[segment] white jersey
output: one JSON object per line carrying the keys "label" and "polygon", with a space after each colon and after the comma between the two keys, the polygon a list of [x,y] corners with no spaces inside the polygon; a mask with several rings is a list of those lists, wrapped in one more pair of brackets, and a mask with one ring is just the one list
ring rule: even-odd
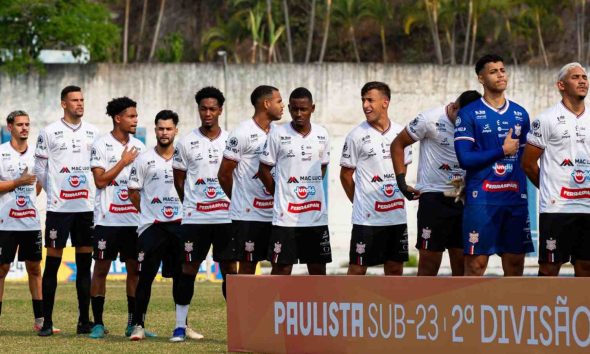
{"label": "white jersey", "polygon": [[137,231],[139,235],[154,223],[163,222],[177,222],[181,220],[182,216],[182,206],[174,185],[172,166],[172,158],[167,160],[162,157],[154,148],[150,148],[136,158],[131,168],[129,177],[128,188],[140,191],[140,204],[141,212],[139,216],[139,226]]}
{"label": "white jersey", "polygon": [[327,225],[328,221],[327,209],[323,184],[322,165],[328,165],[330,157],[330,147],[328,133],[324,128],[313,123],[310,132],[304,136],[297,131],[288,123],[273,128],[273,130],[269,135],[263,152],[260,158],[260,162],[275,168],[275,187],[273,217],[273,225],[293,227],[302,227]]}
{"label": "white jersey", "polygon": [[220,185],[217,176],[228,136],[227,132],[221,130],[217,138],[211,139],[201,133],[200,129],[195,129],[177,143],[177,150],[172,164],[174,169],[185,171],[186,175],[184,186],[183,217],[182,224],[207,224],[230,223],[229,212],[230,202]]}
{"label": "white jersey", "polygon": [[569,110],[561,102],[542,113],[531,123],[531,128],[527,136],[527,142],[544,150],[540,160],[540,213],[590,213],[590,139],[590,112],[586,111],[581,115],[577,116]]}
{"label": "white jersey", "polygon": [[90,158],[92,145],[98,134],[97,128],[84,120],[77,129],[72,129],[62,119],[49,125],[40,131],[34,157],[48,160],[48,166],[46,186],[47,200],[47,211],[58,212],[86,212],[94,210],[95,185],[90,167]]}
{"label": "white jersey", "polygon": [[[40,222],[38,210],[35,205],[36,197],[36,187],[35,183],[31,185],[23,185],[10,192],[0,193],[0,230],[19,231],[23,231],[40,230]],[[34,162],[34,153],[33,149],[28,149],[22,154],[14,149],[9,141],[0,146],[0,181],[10,181],[19,178],[26,169],[28,169],[28,174],[33,174]]]}
{"label": "white jersey", "polygon": [[[238,163],[233,173],[233,179],[232,196],[230,208],[230,218],[233,220],[240,220],[272,222],[273,197],[266,189],[258,177],[259,161],[259,155],[262,153],[264,145],[267,139],[267,134],[252,118],[239,124],[232,132],[229,136],[223,156]],[[271,123],[271,131],[274,129]]]}
{"label": "white jersey", "polygon": [[[95,225],[112,226],[137,226],[139,219],[137,211],[129,199],[128,190],[128,186],[129,175],[131,168],[131,164],[124,167],[122,171],[104,188],[97,189],[94,216]],[[94,142],[91,154],[91,168],[101,168],[106,172],[118,163],[125,148],[130,149],[134,147],[140,152],[145,151],[145,146],[141,141],[130,135],[126,146],[112,136],[112,132],[99,138]]]}
{"label": "white jersey", "polygon": [[446,106],[442,106],[421,113],[405,127],[406,131],[411,138],[415,141],[420,141],[418,175],[416,189],[422,192],[442,192],[455,190],[449,182],[456,179],[463,179],[465,175],[465,171],[460,168],[456,155],[454,147],[454,125],[449,119],[446,112]]}
{"label": "white jersey", "polygon": [[[340,164],[344,167],[355,169],[354,175],[355,185],[352,220],[352,224],[372,226],[383,226],[405,224],[406,220],[405,202],[402,194],[398,189],[391,159],[390,144],[404,127],[391,121],[389,127],[385,132],[381,132],[372,127],[368,122],[364,121],[350,132],[346,137]],[[411,145],[405,148],[405,164],[411,163]]]}

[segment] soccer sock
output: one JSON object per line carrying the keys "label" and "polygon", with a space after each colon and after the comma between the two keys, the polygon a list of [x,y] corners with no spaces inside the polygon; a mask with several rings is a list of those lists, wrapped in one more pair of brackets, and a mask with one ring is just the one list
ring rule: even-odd
{"label": "soccer sock", "polygon": [[32,305],[35,319],[42,318],[43,316],[43,300],[37,300],[33,299],[32,301]]}
{"label": "soccer sock", "polygon": [[194,292],[194,286],[196,275],[190,275],[182,273],[173,279],[173,295],[175,304],[184,305],[189,305],[192,299]]}
{"label": "soccer sock", "polygon": [[95,297],[91,297],[91,301],[93,314],[94,318],[94,323],[97,324],[104,325],[103,320],[103,316],[105,297],[103,296],[93,296]]}
{"label": "soccer sock", "polygon": [[159,258],[151,257],[142,262],[142,268],[139,274],[139,278],[135,296],[135,308],[133,314],[133,325],[140,325],[144,327],[145,316],[151,296],[151,287],[158,270],[160,263]]}
{"label": "soccer sock", "polygon": [[76,276],[76,285],[78,301],[79,315],[79,323],[89,323],[90,292],[91,282],[91,264],[92,262],[91,253],[76,253],[76,265],[77,269]]}
{"label": "soccer sock", "polygon": [[44,326],[48,326],[52,325],[52,315],[57,284],[57,275],[61,262],[61,257],[46,256],[45,268],[42,279],[43,308]]}
{"label": "soccer sock", "polygon": [[176,324],[175,328],[186,328],[188,311],[189,311],[189,305],[182,305],[176,304]]}
{"label": "soccer sock", "polygon": [[131,296],[128,295],[127,297],[128,317],[128,326],[130,326],[133,322],[133,312],[135,311],[135,307],[136,301],[135,297]]}

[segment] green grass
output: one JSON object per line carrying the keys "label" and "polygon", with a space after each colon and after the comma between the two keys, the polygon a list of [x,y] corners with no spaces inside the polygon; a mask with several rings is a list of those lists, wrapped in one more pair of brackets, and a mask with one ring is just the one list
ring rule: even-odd
{"label": "green grass", "polygon": [[124,281],[109,281],[107,285],[107,295],[105,305],[104,322],[110,333],[105,339],[99,340],[88,339],[86,335],[75,335],[78,314],[75,283],[58,284],[54,314],[54,325],[61,329],[61,333],[45,338],[38,337],[32,329],[33,318],[30,294],[26,283],[6,283],[2,311],[0,318],[0,353],[100,353],[104,352],[117,353],[180,353],[227,352],[226,314],[225,303],[221,292],[220,283],[197,283],[189,314],[189,325],[206,337],[200,341],[187,341],[180,343],[172,343],[168,341],[175,324],[175,312],[171,289],[171,282],[154,283],[146,321],[146,328],[156,333],[159,337],[131,343],[124,335],[127,318],[127,307]]}

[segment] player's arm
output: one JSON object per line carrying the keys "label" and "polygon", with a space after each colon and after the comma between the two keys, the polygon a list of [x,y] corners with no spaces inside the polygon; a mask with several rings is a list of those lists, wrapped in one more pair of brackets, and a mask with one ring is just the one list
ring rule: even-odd
{"label": "player's arm", "polygon": [[341,166],[340,176],[340,180],[343,188],[347,196],[352,203],[354,199],[355,183],[353,176],[355,169],[343,166]]}
{"label": "player's arm", "polygon": [[25,168],[21,176],[13,180],[4,181],[0,181],[0,193],[4,193],[12,191],[21,186],[26,185],[31,185],[35,184],[36,176],[28,173],[28,168]]}
{"label": "player's arm", "polygon": [[539,189],[539,171],[540,171],[538,163],[537,163],[544,151],[543,149],[529,143],[525,145],[524,151],[521,162],[521,165],[525,173],[532,183]]}
{"label": "player's arm", "polygon": [[178,195],[182,203],[184,200],[184,185],[186,178],[186,171],[174,168],[173,169],[174,185]]}
{"label": "player's arm", "polygon": [[233,183],[233,172],[237,166],[239,162],[223,157],[218,173],[218,177],[219,183],[221,187],[229,199],[231,199]]}
{"label": "player's arm", "polygon": [[139,154],[139,151],[135,146],[128,150],[127,145],[122,153],[121,158],[113,167],[105,171],[105,169],[100,167],[93,167],[92,171],[96,187],[100,189],[104,188],[119,175],[124,168],[128,165],[132,163]]}
{"label": "player's arm", "polygon": [[405,180],[407,169],[405,159],[405,149],[416,141],[409,135],[406,129],[403,129],[397,136],[391,144],[390,149],[394,170],[398,187],[404,196],[409,200],[413,200],[418,199],[420,192],[412,187],[407,185]]}
{"label": "player's arm", "polygon": [[275,184],[271,171],[273,167],[269,165],[262,162],[260,162],[259,165],[258,175],[261,181],[267,190],[271,195],[274,195],[275,189]]}
{"label": "player's arm", "polygon": [[517,153],[519,148],[519,139],[512,138],[512,128],[510,128],[505,138],[502,146],[494,149],[480,150],[475,150],[475,143],[473,139],[467,139],[455,137],[454,145],[459,164],[464,170],[473,170],[482,168],[488,166],[497,161],[507,156],[513,155]]}
{"label": "player's arm", "polygon": [[45,158],[37,156],[35,159],[34,172],[43,189],[47,190],[47,182],[48,166],[48,162],[47,158]]}
{"label": "player's arm", "polygon": [[136,209],[137,211],[141,213],[140,202],[141,202],[140,191],[141,190],[135,189],[129,189],[128,192],[130,201]]}

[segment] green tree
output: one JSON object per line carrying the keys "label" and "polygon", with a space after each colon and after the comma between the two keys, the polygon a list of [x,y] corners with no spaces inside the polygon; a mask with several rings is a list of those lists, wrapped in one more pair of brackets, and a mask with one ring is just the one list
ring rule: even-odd
{"label": "green tree", "polygon": [[388,60],[387,55],[387,50],[386,35],[385,30],[389,22],[393,20],[393,10],[391,4],[389,0],[372,0],[367,2],[367,15],[372,18],[375,19],[380,29],[380,35],[382,50],[382,59],[385,64]]}
{"label": "green tree", "polygon": [[41,49],[74,49],[81,45],[85,46],[89,49],[92,61],[112,60],[116,55],[119,44],[119,28],[110,21],[110,14],[104,6],[98,3],[87,0],[0,0],[0,47],[4,54],[0,56],[0,67],[12,73],[26,72],[32,66],[41,67],[38,59]]}
{"label": "green tree", "polygon": [[368,15],[366,4],[363,0],[334,0],[333,5],[334,19],[344,27],[348,33],[350,42],[351,41],[356,62],[361,62],[357,44],[355,31],[361,19],[362,19]]}

